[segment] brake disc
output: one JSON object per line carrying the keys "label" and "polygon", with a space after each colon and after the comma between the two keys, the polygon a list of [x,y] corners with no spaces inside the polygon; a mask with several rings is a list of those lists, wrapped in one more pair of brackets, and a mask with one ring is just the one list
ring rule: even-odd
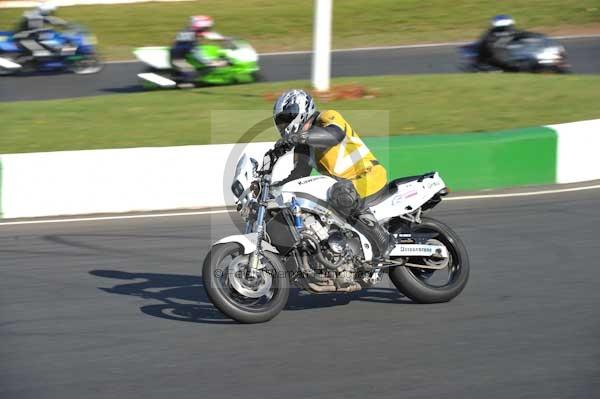
{"label": "brake disc", "polygon": [[253,276],[247,273],[246,267],[249,261],[249,255],[242,255],[233,259],[228,269],[228,276],[231,286],[240,294],[246,297],[253,298],[259,298],[266,295],[270,291],[272,284],[272,276],[264,270],[256,270]]}

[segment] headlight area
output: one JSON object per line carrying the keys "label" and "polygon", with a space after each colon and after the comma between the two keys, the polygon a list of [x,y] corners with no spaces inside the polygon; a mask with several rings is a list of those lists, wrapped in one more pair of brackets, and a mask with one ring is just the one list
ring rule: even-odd
{"label": "headlight area", "polygon": [[235,196],[238,200],[244,191],[244,188],[240,181],[238,180],[237,180],[232,184],[231,188],[232,192]]}
{"label": "headlight area", "polygon": [[553,63],[562,59],[564,54],[564,47],[554,46],[556,47],[550,47],[546,48],[540,52],[536,56],[538,62],[542,64]]}

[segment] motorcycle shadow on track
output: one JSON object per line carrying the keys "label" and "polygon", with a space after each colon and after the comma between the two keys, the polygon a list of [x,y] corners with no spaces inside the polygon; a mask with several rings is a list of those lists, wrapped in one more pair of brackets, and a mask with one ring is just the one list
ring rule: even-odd
{"label": "motorcycle shadow on track", "polygon": [[42,77],[65,76],[76,76],[73,72],[61,70],[51,70],[49,71],[24,71],[3,77],[4,79],[8,78],[13,79],[24,79],[34,77]]}
{"label": "motorcycle shadow on track", "polygon": [[[201,323],[216,324],[235,324],[235,322],[222,314],[212,305],[205,292],[202,277],[193,275],[152,273],[133,273],[115,270],[94,270],[89,273],[97,277],[120,280],[134,281],[134,282],[118,284],[108,288],[98,287],[106,293],[134,296],[158,301],[161,303],[145,305],[140,308],[143,313],[152,316],[172,320]],[[349,304],[353,301],[399,304],[397,303],[412,304],[412,302],[398,293],[397,289],[385,288],[373,288],[349,294],[332,294],[308,295],[297,289],[293,289],[285,310],[300,310],[331,307]]]}
{"label": "motorcycle shadow on track", "polygon": [[121,94],[138,93],[145,92],[144,88],[140,85],[128,85],[126,86],[121,87],[105,88],[101,89],[102,92],[114,94]]}

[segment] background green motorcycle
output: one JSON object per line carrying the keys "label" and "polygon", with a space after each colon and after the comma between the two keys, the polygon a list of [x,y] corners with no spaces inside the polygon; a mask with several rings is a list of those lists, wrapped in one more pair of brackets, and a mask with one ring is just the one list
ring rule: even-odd
{"label": "background green motorcycle", "polygon": [[[187,61],[200,72],[194,83],[198,85],[222,85],[238,83],[249,83],[258,80],[259,74],[258,55],[252,46],[243,40],[232,39],[230,40],[222,40],[217,43],[212,43],[199,45],[195,51],[201,51],[204,58],[211,60],[222,60],[227,61],[226,65],[211,68],[206,71],[202,71],[205,67],[194,58],[193,54],[188,54]],[[134,54],[136,58],[147,66],[147,71],[138,75],[144,88],[151,89],[176,87],[179,82],[170,61],[170,47],[144,47],[135,49]]]}

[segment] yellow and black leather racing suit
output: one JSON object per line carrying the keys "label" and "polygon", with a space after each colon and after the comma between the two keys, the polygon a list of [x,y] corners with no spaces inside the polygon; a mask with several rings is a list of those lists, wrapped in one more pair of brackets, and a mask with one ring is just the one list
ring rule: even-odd
{"label": "yellow and black leather racing suit", "polygon": [[294,168],[287,178],[273,184],[277,186],[310,175],[313,167],[322,174],[335,178],[338,182],[331,187],[329,194],[329,199],[337,211],[344,215],[355,228],[367,237],[373,245],[374,257],[386,257],[393,245],[390,235],[377,221],[371,212],[366,207],[362,206],[362,199],[376,193],[387,185],[387,172],[352,128],[338,112],[330,110],[318,114],[312,126],[308,131],[300,133],[302,137],[300,143],[295,145],[294,162]]}
{"label": "yellow and black leather racing suit", "polygon": [[313,167],[320,173],[338,179],[345,179],[351,181],[360,197],[363,198],[373,194],[382,189],[387,184],[387,172],[344,118],[336,111],[330,110],[318,114],[312,127],[306,134],[305,144],[300,144],[295,147],[294,169],[286,179],[277,184],[282,184],[309,175]]}

